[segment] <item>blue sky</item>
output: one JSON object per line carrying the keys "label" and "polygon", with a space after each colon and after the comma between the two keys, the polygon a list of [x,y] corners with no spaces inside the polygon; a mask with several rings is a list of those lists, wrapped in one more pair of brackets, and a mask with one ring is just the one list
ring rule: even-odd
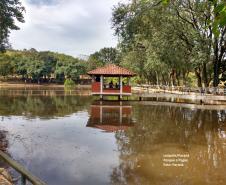
{"label": "blue sky", "polygon": [[10,37],[10,41],[14,49],[35,48],[38,50],[50,50],[75,56],[84,55],[88,55],[104,47],[114,47],[117,43],[117,38],[113,35],[113,31],[111,28],[111,15],[113,6],[117,4],[121,0],[21,0],[26,9],[25,18],[26,22],[22,24],[18,23],[21,29],[18,31],[13,31]]}

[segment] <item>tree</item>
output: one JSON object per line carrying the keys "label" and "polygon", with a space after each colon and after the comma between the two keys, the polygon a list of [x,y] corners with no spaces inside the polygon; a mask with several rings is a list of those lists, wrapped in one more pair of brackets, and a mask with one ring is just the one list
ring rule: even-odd
{"label": "tree", "polygon": [[45,64],[44,66],[43,73],[44,77],[49,79],[50,78],[53,73],[54,75],[55,67],[56,69],[57,58],[54,54],[54,53],[46,51],[44,52],[39,52],[37,57],[39,60],[43,60]]}
{"label": "tree", "polygon": [[[172,23],[176,23],[176,18],[165,13],[163,6],[157,6],[154,8],[150,9],[150,2],[137,1],[130,4],[120,4],[114,9],[112,21],[115,34],[119,36],[121,42],[119,45],[125,56],[132,54],[129,58],[130,58],[131,63],[130,67],[137,66],[135,70],[139,75],[142,82],[144,78],[149,82],[157,84],[161,83],[164,84],[170,84],[175,85],[177,77],[178,86],[180,83],[179,76],[188,72],[190,65],[186,59],[182,59],[181,56],[188,55],[187,49],[181,44],[179,39],[176,34],[175,30]],[[186,61],[187,65],[180,65]],[[134,59],[131,59],[132,55]],[[172,78],[172,80],[168,79]]]}
{"label": "tree", "polygon": [[11,53],[10,55],[12,63],[13,69],[14,74],[20,76],[22,76],[23,81],[24,79],[25,81],[28,76],[27,75],[27,63],[29,63],[29,59],[25,56],[20,53]]}
{"label": "tree", "polygon": [[85,65],[85,61],[69,56],[62,54],[58,54],[57,56],[56,54],[57,61],[56,65],[55,70],[56,79],[59,81],[64,81],[65,78],[70,78],[74,80],[78,80],[79,79],[79,75],[84,74],[86,69]]}
{"label": "tree", "polygon": [[0,76],[4,76],[5,77],[9,75],[10,74],[12,74],[13,69],[11,64],[10,62],[10,58],[7,56],[3,54],[0,54]]}
{"label": "tree", "polygon": [[45,66],[44,61],[38,60],[30,60],[28,64],[27,62],[27,75],[32,78],[33,81],[40,83],[40,78],[43,77],[44,73]]}
{"label": "tree", "polygon": [[199,44],[202,41],[202,45],[206,51],[206,55],[202,57],[206,60],[202,62],[202,69],[204,81],[205,86],[208,86],[208,82],[206,68],[206,64],[212,57],[213,73],[213,86],[217,87],[219,83],[219,77],[224,71],[223,67],[225,64],[223,63],[224,61],[226,49],[225,44],[226,40],[225,36],[226,32],[226,5],[225,1],[219,0],[212,0],[200,1],[198,2],[194,0],[188,0],[186,1],[171,1],[171,6],[176,12],[176,14],[181,21],[191,25],[193,30],[196,32]]}
{"label": "tree", "polygon": [[16,26],[15,21],[16,20],[20,22],[24,22],[23,12],[25,11],[25,10],[20,1],[21,0],[1,0],[0,5],[0,19],[1,17],[0,26],[0,52],[4,51],[9,45],[8,40],[9,34],[11,30],[18,30],[19,28],[20,27]]}
{"label": "tree", "polygon": [[113,63],[117,65],[120,63],[121,55],[120,57],[120,52],[115,48],[109,47],[111,48],[103,48],[96,52],[90,55],[88,61],[88,70],[91,70],[104,65],[106,64]]}
{"label": "tree", "polygon": [[[226,26],[226,2],[223,0],[206,0],[202,1],[196,1],[196,4],[207,4],[211,6],[214,13],[214,17],[211,20],[209,16],[209,20],[213,26],[214,27],[213,32],[216,36],[218,36],[220,31],[218,30],[221,28]],[[170,0],[162,0],[162,2],[164,5],[168,5],[174,1]],[[209,6],[204,7],[208,9],[209,9]]]}
{"label": "tree", "polygon": [[[145,56],[143,72],[147,78],[151,77],[152,81],[157,83],[158,79],[165,81],[171,81],[171,85],[180,85],[181,81],[185,84],[187,78],[189,73],[196,73],[197,85],[201,87],[204,83],[205,88],[209,86],[212,79],[214,87],[219,84],[219,76],[226,70],[224,62],[226,48],[225,45],[225,38],[226,28],[223,24],[223,20],[216,23],[217,18],[223,17],[224,8],[223,1],[214,1],[214,3],[207,1],[184,0],[164,1],[164,4],[157,0],[141,1],[143,0],[137,0],[129,3],[119,4],[114,8],[113,13],[112,24],[116,34],[119,38],[120,42],[119,47],[125,54],[133,52],[138,54],[136,57],[139,64],[140,56],[138,51],[141,47],[143,51],[142,56]],[[164,69],[160,70],[161,65]],[[164,5],[170,2],[168,6]],[[160,74],[164,71],[164,75]],[[166,74],[168,70],[168,77]],[[155,76],[153,72],[157,73]]]}

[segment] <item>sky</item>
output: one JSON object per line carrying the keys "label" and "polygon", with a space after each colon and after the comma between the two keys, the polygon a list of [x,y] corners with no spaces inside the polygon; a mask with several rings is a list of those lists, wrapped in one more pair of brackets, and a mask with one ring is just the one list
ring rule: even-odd
{"label": "sky", "polygon": [[20,0],[26,9],[26,13],[24,15],[25,19],[25,23],[17,23],[21,30],[12,31],[10,37],[10,42],[14,50],[15,49],[27,49],[34,48],[40,51],[44,51],[48,50],[68,54],[73,56],[88,55],[93,53],[104,47],[115,47],[117,44],[117,37],[115,37],[111,28],[111,23],[112,9],[114,5],[117,5],[120,0]]}

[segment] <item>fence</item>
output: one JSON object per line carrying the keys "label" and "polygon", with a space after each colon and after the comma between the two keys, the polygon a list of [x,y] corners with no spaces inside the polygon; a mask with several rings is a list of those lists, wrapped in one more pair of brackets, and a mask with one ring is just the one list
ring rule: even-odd
{"label": "fence", "polygon": [[14,169],[21,174],[21,185],[26,185],[26,181],[28,181],[32,183],[34,185],[46,185],[46,183],[45,183],[38,178],[32,174],[21,165],[19,163],[12,159],[6,154],[0,150],[0,158],[4,161],[10,166]]}
{"label": "fence", "polygon": [[167,93],[165,92],[174,93],[186,94],[195,93],[200,93],[201,95],[208,94],[225,95],[226,95],[226,88],[221,88],[217,87],[217,88],[212,87],[204,88],[197,88],[181,86],[167,86],[161,85],[163,86],[151,85],[138,85],[134,87],[133,86],[133,90],[137,91],[152,92],[160,92]]}

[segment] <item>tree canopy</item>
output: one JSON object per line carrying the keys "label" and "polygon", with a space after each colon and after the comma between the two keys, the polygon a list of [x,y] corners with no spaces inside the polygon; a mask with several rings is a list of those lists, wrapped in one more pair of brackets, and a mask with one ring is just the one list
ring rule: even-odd
{"label": "tree canopy", "polygon": [[113,47],[107,48],[105,47],[94,53],[89,56],[88,61],[88,70],[91,70],[104,65],[106,64],[113,63],[118,65],[120,62],[120,52],[115,48],[111,48]]}
{"label": "tree canopy", "polygon": [[197,80],[197,84],[200,88],[203,84],[206,88],[210,85],[217,87],[225,71],[225,39],[226,28],[224,22],[225,5],[223,1],[204,1],[188,0],[184,1],[178,0],[171,1],[145,0],[134,0],[126,3],[120,3],[113,8],[112,26],[120,41],[119,47],[122,52],[122,64],[132,68],[138,73],[141,81],[156,84],[187,85],[191,80],[191,76],[194,74]]}
{"label": "tree canopy", "polygon": [[[0,56],[0,76],[6,78],[10,76],[16,76],[22,79],[36,82],[53,80],[61,82],[66,78],[70,78],[74,80],[78,79],[80,74],[84,74],[88,71],[106,64],[111,63],[129,68],[138,74],[135,80],[138,83],[146,83],[159,85],[186,86],[210,87],[211,86],[217,87],[221,82],[225,83],[226,77],[226,3],[222,0],[206,0],[202,1],[192,0],[132,0],[117,4],[113,9],[112,14],[112,28],[119,41],[116,48],[103,48],[91,54],[87,60],[83,60],[66,55],[47,51],[43,52],[39,52],[34,49],[19,51],[8,51]],[[14,0],[10,1],[4,0],[0,2],[0,16],[4,18],[0,23],[1,28],[0,38],[1,52],[7,47],[10,30],[18,29],[14,21],[24,22],[23,15],[24,9],[19,0]]]}
{"label": "tree canopy", "polygon": [[20,22],[24,22],[23,11],[24,13],[25,9],[22,5],[20,1],[21,0],[1,0],[0,3],[0,19],[1,17],[0,26],[0,52],[4,51],[5,49],[9,47],[9,45],[8,38],[11,30],[17,30],[20,28],[15,24],[16,20]]}
{"label": "tree canopy", "polygon": [[19,51],[12,50],[8,50],[6,53],[0,54],[0,75],[3,76],[14,77],[17,79],[21,79],[27,82],[38,82],[36,83],[45,82],[63,82],[67,78],[71,78],[74,80],[78,80],[80,75],[85,73],[85,67],[86,63],[82,60],[74,57],[63,54],[56,53],[48,51],[39,52],[34,49]]}

